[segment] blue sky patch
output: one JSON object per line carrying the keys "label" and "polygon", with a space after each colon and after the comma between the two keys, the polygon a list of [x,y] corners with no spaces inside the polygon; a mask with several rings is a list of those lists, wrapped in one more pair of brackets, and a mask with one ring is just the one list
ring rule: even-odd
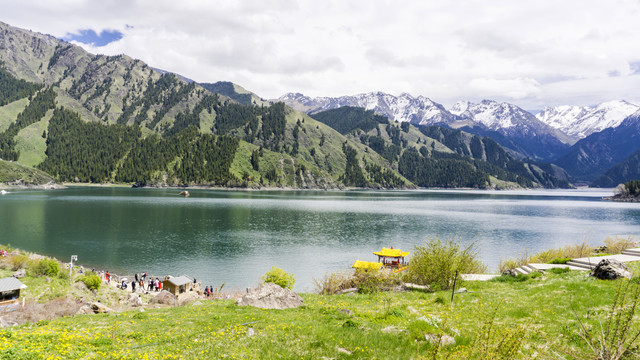
{"label": "blue sky patch", "polygon": [[123,36],[123,34],[116,30],[104,30],[98,35],[94,30],[88,29],[83,29],[76,34],[72,34],[68,33],[63,39],[67,41],[72,41],[74,40],[86,44],[93,44],[94,46],[101,47],[106,45],[112,42],[120,40]]}

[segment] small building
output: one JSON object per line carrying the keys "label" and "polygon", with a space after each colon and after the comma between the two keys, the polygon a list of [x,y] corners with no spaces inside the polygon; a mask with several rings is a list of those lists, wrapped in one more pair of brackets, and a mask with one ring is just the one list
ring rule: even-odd
{"label": "small building", "polygon": [[171,294],[178,295],[186,292],[192,290],[194,283],[193,279],[185,275],[176,277],[170,276],[162,282],[163,286],[163,290],[169,291]]}
{"label": "small building", "polygon": [[6,278],[0,279],[0,305],[4,305],[18,302],[20,295],[20,290],[28,287],[15,277]]}
{"label": "small building", "polygon": [[356,260],[352,266],[352,268],[356,269],[369,270],[378,270],[382,267],[382,263],[376,262],[372,262]]}
{"label": "small building", "polygon": [[409,255],[409,252],[404,252],[398,249],[394,249],[391,247],[390,249],[386,248],[382,248],[382,251],[374,252],[373,254],[378,256],[378,262],[383,264],[385,267],[398,268],[405,266],[405,257]]}

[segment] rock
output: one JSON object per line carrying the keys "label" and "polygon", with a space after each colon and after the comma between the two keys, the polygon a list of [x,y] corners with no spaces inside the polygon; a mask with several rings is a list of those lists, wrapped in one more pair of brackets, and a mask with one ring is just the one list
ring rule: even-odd
{"label": "rock", "polygon": [[427,292],[432,292],[431,288],[429,286],[421,285],[410,283],[404,283],[403,286],[405,289],[410,290],[421,290]]}
{"label": "rock", "polygon": [[24,278],[26,275],[26,270],[24,269],[19,269],[13,273],[13,277],[18,278]]}
{"label": "rock", "polygon": [[425,340],[426,340],[432,344],[438,344],[438,343],[442,346],[446,346],[455,344],[455,339],[452,337],[448,335],[425,334]]}
{"label": "rock", "polygon": [[249,337],[251,337],[255,335],[255,330],[253,328],[249,328],[247,331],[246,335]]}
{"label": "rock", "polygon": [[299,295],[289,289],[283,288],[277,284],[269,283],[264,283],[254,289],[249,290],[247,294],[237,301],[237,305],[242,306],[251,306],[266,309],[280,309],[295,308],[303,305],[303,300]]}
{"label": "rock", "polygon": [[111,313],[114,311],[103,304],[98,302],[94,302],[94,303],[89,304],[90,307],[93,312],[97,314],[100,313]]}
{"label": "rock", "polygon": [[454,292],[456,293],[465,293],[469,291],[466,288],[462,287],[460,288],[459,289]]}
{"label": "rock", "polygon": [[337,347],[337,351],[341,353],[348,354],[346,355],[350,355],[353,353],[348,350],[340,347]]}
{"label": "rock", "polygon": [[84,305],[75,313],[79,315],[86,314],[94,314],[94,312],[91,307],[92,306],[86,305]]}
{"label": "rock", "polygon": [[200,297],[197,293],[191,292],[187,293],[179,294],[178,299],[178,303],[180,307],[198,300]]}
{"label": "rock", "polygon": [[200,301],[197,301],[193,303],[192,306],[198,306],[204,304]]}
{"label": "rock", "polygon": [[337,295],[341,294],[354,293],[358,291],[358,288],[350,288],[346,289],[340,290],[336,292]]}
{"label": "rock", "polygon": [[628,267],[623,263],[617,260],[613,259],[602,259],[591,272],[590,275],[603,280],[612,280],[624,277],[625,278],[630,278],[633,276],[629,271]]}
{"label": "rock", "polygon": [[143,305],[143,303],[141,298],[139,295],[135,294],[131,293],[133,294],[130,294],[127,300],[127,302],[130,306],[134,307],[138,307]]}
{"label": "rock", "polygon": [[173,294],[165,290],[164,290],[159,293],[149,300],[149,303],[151,304],[158,303],[156,304],[174,305],[176,302],[175,298]]}
{"label": "rock", "polygon": [[4,328],[14,326],[18,324],[16,322],[8,321],[7,321],[2,318],[0,318],[0,328]]}
{"label": "rock", "polygon": [[381,330],[384,333],[397,333],[401,331],[401,330],[396,327],[392,325],[387,327],[386,327]]}
{"label": "rock", "polygon": [[339,311],[349,316],[352,316],[353,315],[353,311],[352,311],[348,309],[340,309]]}
{"label": "rock", "polygon": [[517,277],[518,273],[515,269],[508,269],[502,272],[502,276],[508,276]]}

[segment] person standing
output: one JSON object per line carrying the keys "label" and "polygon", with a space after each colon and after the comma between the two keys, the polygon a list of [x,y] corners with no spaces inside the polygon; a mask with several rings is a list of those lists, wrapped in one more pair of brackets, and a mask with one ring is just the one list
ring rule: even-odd
{"label": "person standing", "polygon": [[134,281],[136,280],[132,281],[131,286],[132,284],[132,292],[135,292],[136,288],[136,281]]}

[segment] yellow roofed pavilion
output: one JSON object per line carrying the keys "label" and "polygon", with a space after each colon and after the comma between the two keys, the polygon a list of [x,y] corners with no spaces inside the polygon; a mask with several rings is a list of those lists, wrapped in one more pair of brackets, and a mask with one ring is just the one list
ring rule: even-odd
{"label": "yellow roofed pavilion", "polygon": [[379,270],[382,266],[384,264],[377,262],[372,262],[356,260],[353,265],[352,268],[359,269],[365,269],[367,270],[372,269]]}
{"label": "yellow roofed pavilion", "polygon": [[393,257],[395,258],[408,256],[410,252],[402,252],[401,250],[397,249],[382,248],[382,250],[377,252],[372,253],[377,256],[386,257]]}
{"label": "yellow roofed pavilion", "polygon": [[409,252],[404,252],[398,249],[394,249],[392,248],[382,248],[382,251],[374,252],[373,254],[378,256],[378,262],[383,264],[386,267],[394,268],[398,268],[405,265],[405,256],[409,255]]}

